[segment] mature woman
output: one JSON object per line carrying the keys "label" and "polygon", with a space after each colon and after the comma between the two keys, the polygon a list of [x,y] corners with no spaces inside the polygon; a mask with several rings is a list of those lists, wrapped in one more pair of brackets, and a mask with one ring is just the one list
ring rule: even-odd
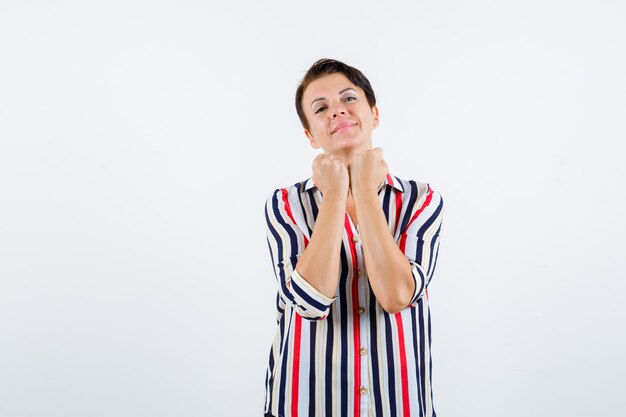
{"label": "mature woman", "polygon": [[372,131],[379,125],[379,112],[371,85],[360,71],[339,61],[323,59],[313,63],[296,92],[296,108],[311,146],[324,151],[313,160],[311,178],[288,187],[275,190],[266,202],[267,238],[278,284],[277,305],[278,329],[271,350],[265,384],[265,415],[282,417],[309,416],[339,417],[356,416],[435,416],[431,386],[430,321],[427,287],[433,275],[438,253],[443,204],[441,196],[427,184],[399,178],[389,173],[381,148],[372,148]]}

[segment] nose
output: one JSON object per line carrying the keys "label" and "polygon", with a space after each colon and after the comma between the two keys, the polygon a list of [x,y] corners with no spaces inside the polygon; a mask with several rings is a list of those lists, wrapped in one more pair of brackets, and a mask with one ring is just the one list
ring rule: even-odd
{"label": "nose", "polygon": [[346,110],[342,103],[338,103],[331,108],[331,112],[330,113],[332,117],[332,118],[336,118],[339,115],[344,115],[346,114]]}

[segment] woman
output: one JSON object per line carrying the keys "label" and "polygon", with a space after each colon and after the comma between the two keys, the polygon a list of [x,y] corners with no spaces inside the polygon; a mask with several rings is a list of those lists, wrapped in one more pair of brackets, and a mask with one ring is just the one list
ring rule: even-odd
{"label": "woman", "polygon": [[266,202],[267,237],[279,289],[277,294],[278,328],[271,350],[265,384],[265,415],[281,417],[310,416],[436,416],[432,402],[430,344],[430,317],[427,288],[436,266],[443,203],[440,195],[427,184],[404,180],[390,174],[381,149],[372,147],[372,132],[379,124],[379,114],[371,84],[360,71],[339,61],[322,59],[312,65],[296,92],[296,108],[311,146],[324,151],[313,160],[311,178],[289,187],[275,190]]}

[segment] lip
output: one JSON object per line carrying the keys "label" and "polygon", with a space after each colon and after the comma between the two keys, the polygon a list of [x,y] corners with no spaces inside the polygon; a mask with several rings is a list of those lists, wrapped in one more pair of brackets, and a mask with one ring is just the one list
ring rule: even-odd
{"label": "lip", "polygon": [[351,127],[356,126],[356,123],[354,122],[350,122],[346,121],[338,124],[331,130],[331,134],[333,134],[341,130],[344,130]]}

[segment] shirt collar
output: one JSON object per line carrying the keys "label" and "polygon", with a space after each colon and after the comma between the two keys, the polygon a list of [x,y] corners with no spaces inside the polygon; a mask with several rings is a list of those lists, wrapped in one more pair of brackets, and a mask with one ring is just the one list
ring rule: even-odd
{"label": "shirt collar", "polygon": [[[396,177],[389,173],[388,173],[381,183],[378,188],[378,193],[386,185],[390,185],[392,186],[401,192],[405,192],[404,191],[403,187],[400,181]],[[311,177],[305,183],[305,191],[308,191],[313,188],[317,188],[314,183]]]}

